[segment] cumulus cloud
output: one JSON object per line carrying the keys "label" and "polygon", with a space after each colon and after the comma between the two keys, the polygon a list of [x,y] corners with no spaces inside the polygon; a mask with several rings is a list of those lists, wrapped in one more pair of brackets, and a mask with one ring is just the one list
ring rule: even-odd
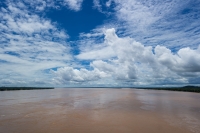
{"label": "cumulus cloud", "polygon": [[54,78],[53,80],[58,83],[60,84],[61,83],[71,83],[69,82],[75,83],[79,83],[93,81],[100,79],[104,77],[106,77],[106,73],[102,72],[104,71],[100,71],[97,69],[95,69],[91,71],[88,70],[83,68],[84,69],[77,70],[79,69],[75,69],[71,67],[65,67],[57,69],[57,71],[52,71],[56,76],[55,80]]}
{"label": "cumulus cloud", "polygon": [[156,56],[158,59],[158,60],[162,65],[167,66],[170,70],[175,71],[180,74],[186,72],[200,72],[200,62],[199,64],[200,58],[200,46],[195,50],[191,49],[188,47],[180,49],[177,53],[178,54],[172,54],[170,50],[165,47],[161,46],[156,46],[155,50]]}
{"label": "cumulus cloud", "polygon": [[[139,42],[135,41],[134,39],[129,37],[121,38],[116,35],[114,27],[105,31],[104,42],[99,45],[103,45],[97,50],[92,48],[88,51],[84,51],[76,57],[79,59],[93,60],[90,64],[91,70],[78,70],[70,68],[70,71],[68,69],[64,71],[64,76],[58,76],[61,79],[68,81],[75,81],[79,82],[88,81],[88,76],[79,76],[79,74],[72,74],[69,72],[77,71],[81,75],[87,74],[90,78],[91,76],[90,81],[94,80],[98,80],[103,78],[100,73],[104,73],[106,77],[112,79],[117,82],[122,83],[132,83],[132,85],[162,84],[176,84],[189,83],[190,79],[196,77],[197,79],[200,75],[200,63],[199,65],[200,57],[200,48],[196,49],[190,49],[189,47],[180,49],[177,53],[172,53],[171,50],[163,46],[156,46],[154,49],[150,46],[145,46]],[[109,52],[113,53],[112,56],[105,56],[106,52],[96,52],[107,49]],[[62,71],[59,70],[54,73],[58,73],[61,75]],[[95,53],[101,54],[97,57]],[[73,75],[72,78],[68,76]],[[97,74],[98,76],[93,76]]]}

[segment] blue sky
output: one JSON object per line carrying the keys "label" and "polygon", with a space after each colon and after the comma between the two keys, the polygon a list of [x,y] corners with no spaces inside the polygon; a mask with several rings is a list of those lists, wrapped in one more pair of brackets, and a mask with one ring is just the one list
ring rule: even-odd
{"label": "blue sky", "polygon": [[44,86],[67,87],[83,87],[96,86],[109,87],[118,86],[122,87],[147,86],[179,86],[191,84],[196,85],[200,85],[200,1],[194,0],[128,0],[124,1],[122,0],[58,0],[1,0],[0,7],[0,86]]}

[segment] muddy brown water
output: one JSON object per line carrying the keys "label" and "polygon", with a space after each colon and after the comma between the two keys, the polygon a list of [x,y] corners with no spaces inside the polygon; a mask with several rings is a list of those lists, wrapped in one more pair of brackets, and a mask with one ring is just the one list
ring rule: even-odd
{"label": "muddy brown water", "polygon": [[181,92],[150,90],[102,88],[73,88],[71,89],[36,90],[6,91],[0,93],[0,133],[45,133],[43,132],[52,133],[161,133],[200,133],[200,93]]}

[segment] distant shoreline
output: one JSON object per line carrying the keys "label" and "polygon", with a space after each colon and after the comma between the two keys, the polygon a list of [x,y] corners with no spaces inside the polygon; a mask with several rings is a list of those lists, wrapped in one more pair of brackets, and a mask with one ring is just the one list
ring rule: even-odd
{"label": "distant shoreline", "polygon": [[36,90],[49,89],[54,89],[54,87],[0,87],[0,91],[7,91],[20,90]]}
{"label": "distant shoreline", "polygon": [[[64,88],[109,88],[120,89],[125,88],[136,89],[140,89],[155,90],[160,90],[175,91],[190,92],[200,93],[200,87],[198,86],[185,86],[183,87],[61,87]],[[50,89],[54,89],[54,87],[0,87],[0,91],[7,91],[22,90],[37,90]]]}
{"label": "distant shoreline", "polygon": [[152,88],[154,87],[151,87],[147,88],[149,87],[143,88],[136,88],[139,89],[143,89],[156,90],[160,90],[175,91],[190,92],[200,93],[200,87],[198,86],[186,86],[182,87],[156,87]]}
{"label": "distant shoreline", "polygon": [[182,87],[58,87],[61,88],[67,88],[65,89],[70,88],[81,88],[79,89],[84,88],[101,88],[116,89],[121,89],[125,88],[130,89],[140,89],[155,90],[160,90],[175,91],[190,92],[200,93],[200,86],[184,86]]}

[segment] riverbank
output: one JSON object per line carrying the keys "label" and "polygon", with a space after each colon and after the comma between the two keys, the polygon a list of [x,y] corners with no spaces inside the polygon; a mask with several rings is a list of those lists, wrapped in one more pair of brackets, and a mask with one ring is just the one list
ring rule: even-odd
{"label": "riverbank", "polygon": [[191,92],[200,93],[200,87],[198,86],[185,86],[183,87],[152,87],[138,88],[136,89],[142,89],[157,90],[163,90],[172,91],[176,91]]}
{"label": "riverbank", "polygon": [[55,89],[52,87],[0,87],[0,91],[7,91],[20,90],[35,90],[48,89]]}

